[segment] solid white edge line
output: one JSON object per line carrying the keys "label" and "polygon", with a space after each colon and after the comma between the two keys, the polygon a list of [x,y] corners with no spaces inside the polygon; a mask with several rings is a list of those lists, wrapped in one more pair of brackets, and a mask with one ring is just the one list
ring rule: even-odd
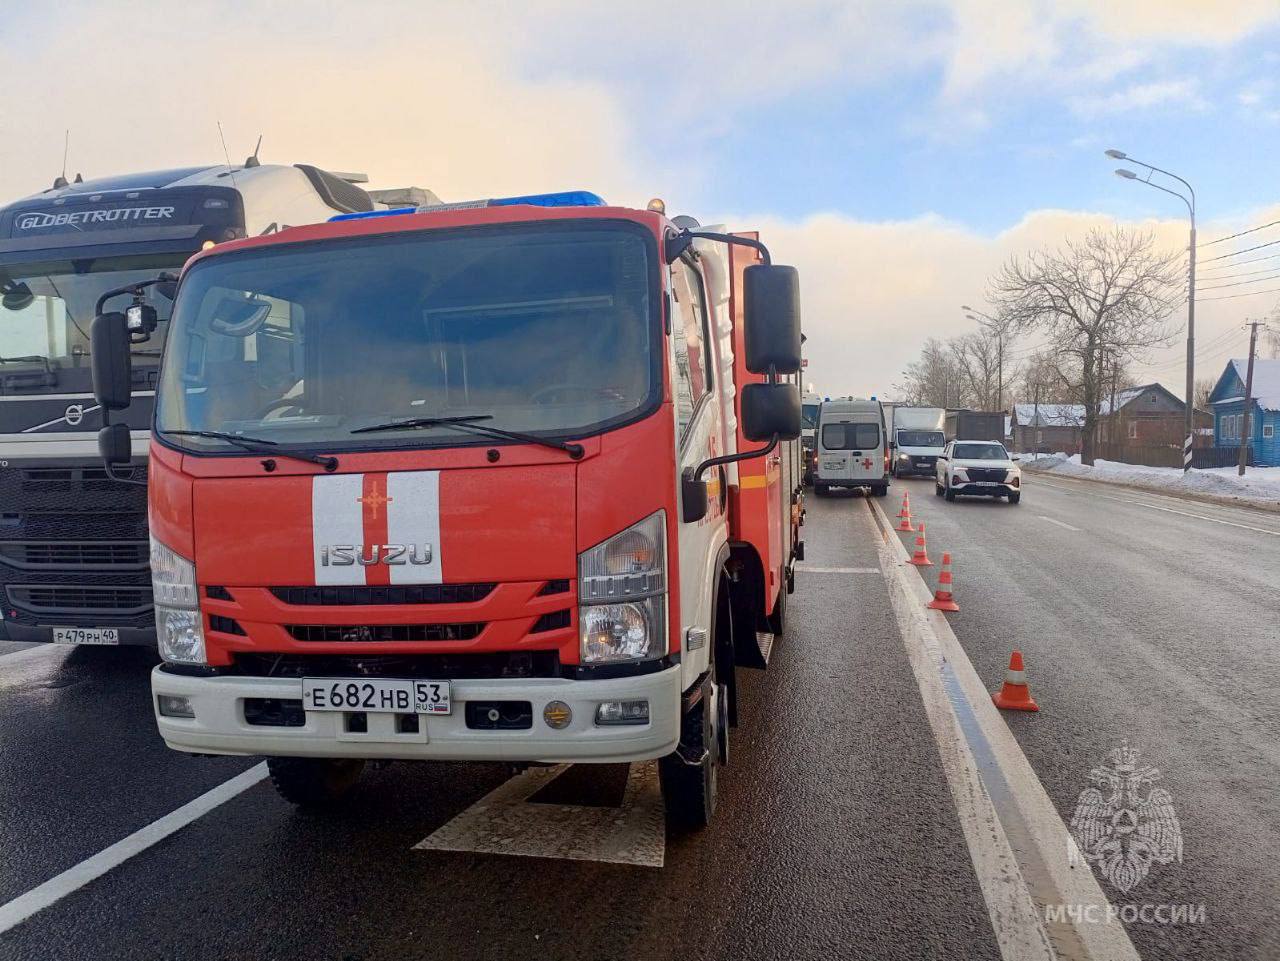
{"label": "solid white edge line", "polygon": [[1070,525],[1051,517],[1044,515],[1036,515],[1038,518],[1066,529],[1075,532],[1082,532],[1082,529]]}
{"label": "solid white edge line", "polygon": [[[977,880],[984,899],[1001,956],[1007,961],[1056,958],[1038,909],[1029,892],[1016,857],[980,775],[958,719],[949,701],[938,666],[941,660],[934,635],[902,567],[907,558],[896,554],[886,538],[881,538],[878,554],[905,652],[914,675]],[[875,528],[874,517],[866,520]]]}
{"label": "solid white edge line", "polygon": [[265,762],[260,763],[210,790],[202,795],[14,899],[0,906],[0,934],[4,933],[46,908],[195,821],[204,815],[264,780],[268,774]]}
{"label": "solid white edge line", "polygon": [[[1078,867],[1083,861],[1074,840],[1045,789],[996,706],[942,612],[929,610],[924,606],[933,595],[917,568],[909,568],[907,551],[897,537],[882,536],[882,558],[888,562],[885,572],[897,616],[899,604],[905,603],[904,613],[913,626],[923,626],[922,640],[933,639],[937,646],[926,653],[920,673],[922,697],[926,684],[941,691],[941,669],[949,666],[1000,769],[1028,838],[1063,905],[1081,909],[1070,925],[1085,957],[1097,961],[1141,961],[1122,923],[1111,920],[1110,903],[1090,869]],[[947,736],[966,737],[951,704],[944,694]],[[979,779],[978,798],[970,797],[965,801],[980,801],[995,814],[994,806],[976,768],[964,774]],[[874,501],[869,506],[879,514],[881,531],[891,534],[892,524]],[[982,838],[983,842],[1009,843],[1002,822],[996,838]],[[974,764],[966,740],[957,750],[960,757]],[[1018,879],[1028,900],[1033,898],[1019,870]],[[897,586],[906,597],[895,597]],[[900,623],[906,644],[906,627]]]}

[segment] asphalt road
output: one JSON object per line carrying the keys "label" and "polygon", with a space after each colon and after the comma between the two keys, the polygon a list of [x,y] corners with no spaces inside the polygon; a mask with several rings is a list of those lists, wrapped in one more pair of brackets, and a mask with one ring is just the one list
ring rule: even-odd
{"label": "asphalt road", "polygon": [[1067,824],[1092,770],[1125,741],[1140,752],[1139,762],[1159,768],[1181,826],[1183,862],[1153,865],[1145,879],[1127,892],[1103,884],[1115,903],[1204,905],[1203,924],[1129,924],[1134,944],[1145,958],[1280,958],[1280,559],[1280,514],[1211,505],[1098,484],[1027,473],[1021,505],[962,497],[952,504],[934,496],[932,480],[898,481],[891,501],[896,509],[906,488],[916,520],[924,520],[931,555],[951,551],[960,612],[948,618],[979,674],[997,684],[1013,648],[1021,648],[1039,713],[1004,716]]}
{"label": "asphalt road", "polygon": [[[831,502],[807,528],[809,565],[871,572],[800,573],[786,637],[775,647],[770,670],[745,676],[743,709],[713,826],[697,835],[666,833],[663,868],[412,848],[506,780],[509,772],[497,765],[398,764],[366,776],[348,805],[328,815],[298,814],[262,782],[0,936],[0,958],[304,958],[308,959],[501,958],[937,957],[998,958],[990,923],[878,571],[873,526],[863,505]],[[0,655],[0,903],[33,887],[250,766],[249,760],[193,759],[166,751],[154,733],[147,702],[147,659],[126,651],[86,651],[29,657],[11,670]],[[577,789],[586,801],[607,770],[573,768]]]}
{"label": "asphalt road", "polygon": [[[0,959],[411,958],[999,958],[995,932],[877,561],[878,532],[864,497],[810,498],[806,562],[769,670],[745,674],[742,711],[714,825],[700,834],[657,833],[663,867],[413,847],[476,811],[476,802],[513,781],[499,765],[398,764],[366,775],[347,805],[327,814],[299,814],[259,782],[0,935]],[[1034,477],[1020,505],[935,500],[930,482],[898,482],[882,505],[891,516],[907,488],[935,559],[952,551],[961,610],[949,623],[981,676],[997,687],[1013,646],[1023,650],[1040,713],[1004,716],[1057,810],[1067,824],[1093,769],[1125,740],[1162,773],[1183,830],[1183,862],[1158,865],[1130,892],[1103,885],[1113,903],[1204,904],[1204,923],[1127,925],[1143,958],[1280,957],[1280,813],[1280,708],[1275,596],[1280,588],[1280,517]],[[0,646],[0,907],[255,765],[253,759],[199,759],[168,752],[155,734],[149,708],[146,653],[126,650],[31,650]],[[618,770],[577,766],[550,784],[559,804],[617,804]]]}

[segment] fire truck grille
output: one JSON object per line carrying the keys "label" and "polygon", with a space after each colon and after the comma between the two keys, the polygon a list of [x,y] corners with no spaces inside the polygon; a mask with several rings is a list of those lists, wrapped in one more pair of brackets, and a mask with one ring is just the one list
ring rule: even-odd
{"label": "fire truck grille", "polygon": [[88,569],[143,568],[148,565],[148,545],[146,541],[123,542],[83,542],[0,542],[0,558],[17,568],[43,568],[50,567]]}
{"label": "fire truck grille", "polygon": [[309,677],[364,677],[454,679],[535,678],[560,677],[559,653],[551,651],[494,652],[366,656],[350,655],[236,653],[234,657],[234,672],[242,676],[296,678]]}
{"label": "fire truck grille", "polygon": [[132,614],[144,612],[152,607],[152,593],[150,588],[138,587],[48,585],[8,585],[7,590],[8,598],[14,606],[36,614],[55,613],[95,613]]}
{"label": "fire truck grille", "polygon": [[476,583],[386,586],[330,586],[308,587],[273,587],[269,590],[279,601],[294,606],[357,606],[473,603],[484,599],[496,588],[496,583]]}
{"label": "fire truck grille", "polygon": [[482,622],[437,624],[338,625],[288,625],[286,629],[295,640],[307,642],[357,643],[369,642],[464,641],[476,638],[487,625]]}

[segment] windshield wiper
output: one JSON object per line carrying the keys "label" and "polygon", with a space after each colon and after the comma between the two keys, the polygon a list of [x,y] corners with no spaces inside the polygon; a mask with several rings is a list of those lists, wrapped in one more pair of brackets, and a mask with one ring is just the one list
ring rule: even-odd
{"label": "windshield wiper", "polygon": [[409,429],[425,429],[435,427],[448,427],[485,436],[503,438],[565,451],[574,460],[580,459],[586,452],[582,445],[494,427],[475,422],[492,419],[492,415],[465,415],[467,416],[414,418],[377,424],[353,429],[352,434]]}
{"label": "windshield wiper", "polygon": [[336,457],[301,451],[280,450],[278,442],[266,439],[247,437],[226,432],[205,430],[163,430],[159,433],[171,436],[191,436],[222,440],[254,453],[285,457],[321,465],[328,472],[333,472],[338,466],[338,461]]}

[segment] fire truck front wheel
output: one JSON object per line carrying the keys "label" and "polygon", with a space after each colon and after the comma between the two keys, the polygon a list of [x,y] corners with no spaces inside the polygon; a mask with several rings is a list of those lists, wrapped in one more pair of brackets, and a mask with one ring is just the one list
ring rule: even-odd
{"label": "fire truck front wheel", "polygon": [[352,788],[362,773],[365,761],[358,759],[305,758],[301,757],[271,757],[266,761],[273,786],[284,799],[302,808],[318,808],[335,803]]}
{"label": "fire truck front wheel", "polygon": [[703,696],[698,704],[683,716],[681,742],[676,751],[660,759],[659,772],[667,819],[674,827],[695,830],[709,825],[715,811],[721,750],[728,747],[721,740],[722,733],[717,726],[728,723],[725,711],[727,701],[726,692],[710,677],[705,683]]}

